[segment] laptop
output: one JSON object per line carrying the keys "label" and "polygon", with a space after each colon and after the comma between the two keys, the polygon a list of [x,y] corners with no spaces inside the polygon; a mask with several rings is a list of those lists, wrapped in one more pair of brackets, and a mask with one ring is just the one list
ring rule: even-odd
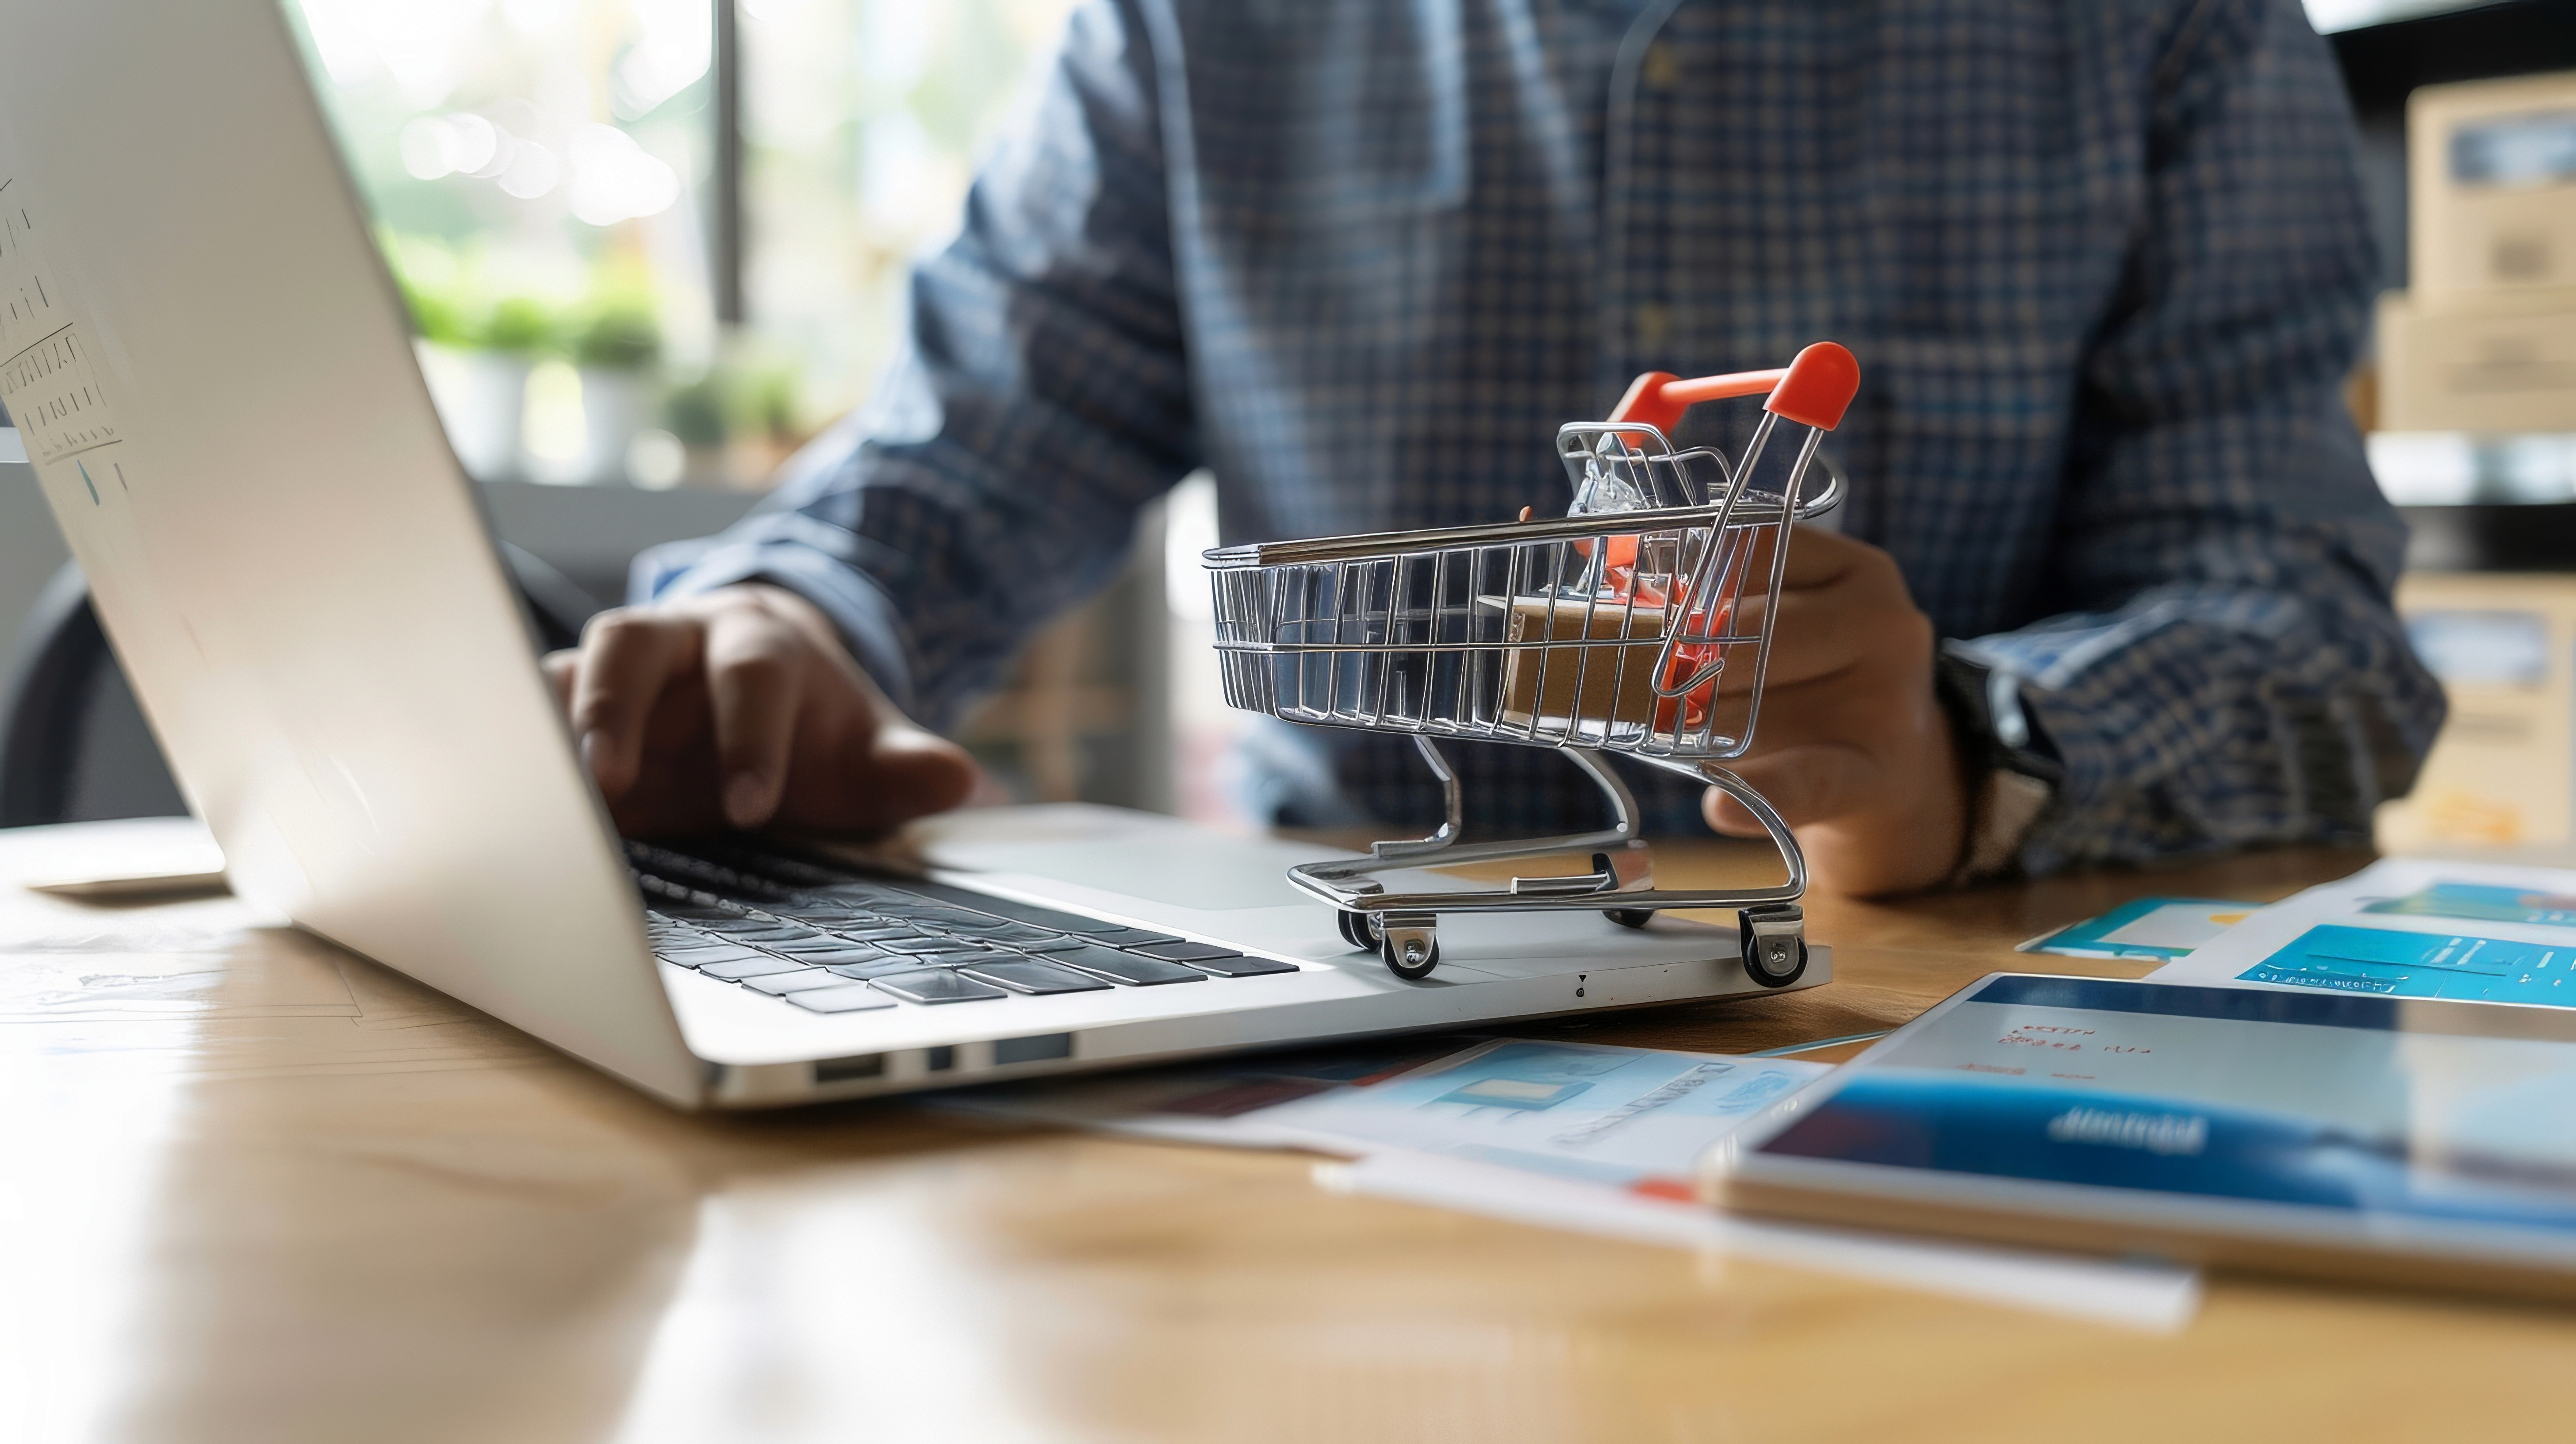
{"label": "laptop", "polygon": [[[89,0],[19,9],[0,53],[0,393],[176,779],[221,846],[234,891],[679,1107],[764,1107],[1259,1047],[1767,991],[1746,975],[1733,931],[1666,918],[1632,931],[1589,911],[1444,917],[1439,971],[1409,982],[1340,936],[1334,912],[1290,887],[1284,869],[1330,854],[1311,845],[1223,836],[1168,818],[1097,807],[1002,808],[932,820],[914,838],[928,869],[916,878],[854,873],[813,852],[748,837],[687,848],[623,843],[575,755],[477,498],[442,434],[409,343],[404,315],[275,0]],[[1801,986],[1830,978],[1830,952],[1815,948]]]}

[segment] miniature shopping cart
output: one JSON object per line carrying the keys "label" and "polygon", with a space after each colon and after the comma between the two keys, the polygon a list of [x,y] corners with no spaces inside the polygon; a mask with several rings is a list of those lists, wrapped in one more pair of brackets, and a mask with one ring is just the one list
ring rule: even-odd
{"label": "miniature shopping cart", "polygon": [[[1790,830],[1766,800],[1724,766],[1751,744],[1793,523],[1834,506],[1842,487],[1829,462],[1823,492],[1808,499],[1804,482],[1858,386],[1858,365],[1841,345],[1817,343],[1784,369],[1684,380],[1659,372],[1640,377],[1608,422],[1564,425],[1557,446],[1576,494],[1568,516],[1554,519],[1228,547],[1205,552],[1214,592],[1217,646],[1227,703],[1292,721],[1409,734],[1444,790],[1446,821],[1428,838],[1375,842],[1368,857],[1292,867],[1290,882],[1338,910],[1342,934],[1354,947],[1376,949],[1397,976],[1419,980],[1438,965],[1437,915],[1470,911],[1602,909],[1614,922],[1642,928],[1660,908],[1737,908],[1746,973],[1763,986],[1787,987],[1805,972],[1805,861]],[[1762,823],[1787,867],[1782,885],[1723,891],[1657,890],[1633,795],[1600,754],[1618,753],[1724,791]],[[1608,798],[1614,821],[1603,831],[1536,839],[1463,844],[1461,793],[1440,738],[1559,748]],[[1494,890],[1391,893],[1378,875],[1417,868],[1589,853],[1588,873],[1517,878]],[[1667,433],[1695,402],[1766,395],[1765,410],[1736,462],[1714,448],[1676,449]],[[1765,449],[1782,419],[1805,429],[1784,478],[1771,487],[1758,480]]]}

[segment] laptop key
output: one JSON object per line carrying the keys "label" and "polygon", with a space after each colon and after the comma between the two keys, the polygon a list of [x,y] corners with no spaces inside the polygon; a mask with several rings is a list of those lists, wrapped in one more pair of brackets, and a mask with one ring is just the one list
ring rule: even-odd
{"label": "laptop key", "polygon": [[1110,931],[1094,932],[1087,935],[1090,941],[1120,948],[1137,949],[1153,946],[1175,944],[1185,941],[1175,936],[1134,928],[1120,928]]}
{"label": "laptop key", "polygon": [[944,968],[934,968],[876,977],[868,985],[917,1003],[940,1004],[1006,997],[1005,991]]}
{"label": "laptop key", "polygon": [[825,963],[826,970],[845,979],[862,980],[908,972],[920,971],[924,965],[924,959],[899,956],[885,956],[872,961],[849,963]]}
{"label": "laptop key", "polygon": [[918,956],[913,960],[922,965],[950,968],[979,966],[986,963],[1017,962],[1024,956],[1012,949],[980,944],[971,949]]}
{"label": "laptop key", "polygon": [[879,921],[861,923],[825,925],[821,929],[835,936],[862,942],[877,943],[892,939],[913,938],[923,936],[918,928]]}
{"label": "laptop key", "polygon": [[774,941],[813,936],[812,930],[801,926],[762,919],[744,919],[735,923],[719,924],[710,922],[697,924],[702,930],[720,936],[730,941],[763,944]]}
{"label": "laptop key", "polygon": [[752,977],[742,980],[744,986],[753,990],[779,996],[822,987],[846,986],[849,981],[820,968],[809,968],[798,971]]}
{"label": "laptop key", "polygon": [[1242,956],[1238,951],[1209,944],[1181,941],[1165,943],[1128,945],[1126,950],[1168,961],[1194,963],[1201,961]]}
{"label": "laptop key", "polygon": [[747,914],[738,907],[709,907],[686,904],[663,903],[652,906],[648,915],[703,926],[712,922],[739,922],[747,920]]}
{"label": "laptop key", "polygon": [[1181,965],[1094,945],[1075,950],[1049,952],[1041,956],[1045,962],[1070,967],[1092,976],[1131,986],[1148,986],[1206,980],[1208,974]]}
{"label": "laptop key", "polygon": [[982,951],[984,946],[978,941],[948,937],[929,938],[898,938],[882,940],[869,945],[888,953],[919,955],[942,953]]}
{"label": "laptop key", "polygon": [[892,998],[863,983],[846,983],[841,985],[794,992],[785,995],[785,1001],[814,1012],[827,1014],[888,1008],[895,1006]]}
{"label": "laptop key", "polygon": [[1043,925],[1060,928],[1064,931],[1089,935],[1132,930],[1126,925],[1103,919],[1097,919],[1075,914],[1062,914],[1059,920],[1051,920]]}
{"label": "laptop key", "polygon": [[978,927],[970,931],[963,929],[956,930],[981,939],[1022,947],[1065,940],[1065,934],[1020,922],[1001,922],[989,927]]}
{"label": "laptop key", "polygon": [[810,900],[773,903],[763,909],[769,913],[802,921],[826,921],[878,915],[874,909],[843,900],[832,899]]}
{"label": "laptop key", "polygon": [[702,975],[726,981],[739,981],[752,977],[783,973],[802,969],[807,965],[793,959],[782,958],[763,953],[741,961],[701,965],[698,970]]}
{"label": "laptop key", "polygon": [[1227,953],[1218,957],[1188,959],[1188,965],[1221,977],[1238,977],[1300,972],[1294,964],[1266,958]]}
{"label": "laptop key", "polygon": [[763,956],[758,950],[731,942],[711,939],[701,939],[683,943],[654,943],[652,951],[657,958],[685,967],[696,968],[711,964],[748,960]]}
{"label": "laptop key", "polygon": [[1020,993],[1042,995],[1107,989],[1110,985],[1074,971],[1039,961],[1024,958],[1010,961],[980,961],[959,968],[965,975]]}
{"label": "laptop key", "polygon": [[950,931],[972,931],[1010,927],[1008,920],[964,910],[945,910],[939,915],[921,917],[920,920]]}
{"label": "laptop key", "polygon": [[764,950],[821,964],[838,962],[853,963],[893,956],[877,946],[821,935],[760,944]]}
{"label": "laptop key", "polygon": [[1088,937],[1076,935],[1072,936],[1054,936],[1026,941],[1014,941],[1009,945],[1025,953],[1037,954],[1076,950],[1100,945]]}

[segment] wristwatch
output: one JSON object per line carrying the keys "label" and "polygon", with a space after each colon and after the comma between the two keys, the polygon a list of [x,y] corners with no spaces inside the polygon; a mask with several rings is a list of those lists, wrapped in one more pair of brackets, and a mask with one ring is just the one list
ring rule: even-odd
{"label": "wristwatch", "polygon": [[1969,776],[1967,835],[1959,864],[1948,881],[1955,886],[2011,871],[2022,842],[2056,796],[2064,769],[2045,739],[2034,728],[2022,704],[2018,676],[1989,666],[1956,641],[1946,640],[1935,650],[1935,693],[1948,715]]}

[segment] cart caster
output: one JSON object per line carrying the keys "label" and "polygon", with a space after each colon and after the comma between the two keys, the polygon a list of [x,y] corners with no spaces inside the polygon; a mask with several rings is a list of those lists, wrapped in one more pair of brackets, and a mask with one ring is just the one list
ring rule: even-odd
{"label": "cart caster", "polygon": [[1436,919],[1430,915],[1384,915],[1379,919],[1377,948],[1390,971],[1398,977],[1410,981],[1420,980],[1430,975],[1438,964],[1439,950],[1436,934]]}
{"label": "cart caster", "polygon": [[1610,921],[1626,928],[1643,929],[1653,920],[1655,913],[1647,909],[1607,909],[1603,915]]}
{"label": "cart caster", "polygon": [[1808,963],[1808,949],[1803,934],[1803,911],[1797,904],[1785,903],[1742,908],[1739,912],[1741,955],[1748,978],[1766,988],[1784,988],[1801,979]]}
{"label": "cart caster", "polygon": [[1375,951],[1378,945],[1367,914],[1356,910],[1340,910],[1337,914],[1337,923],[1341,937],[1354,948],[1363,951]]}

